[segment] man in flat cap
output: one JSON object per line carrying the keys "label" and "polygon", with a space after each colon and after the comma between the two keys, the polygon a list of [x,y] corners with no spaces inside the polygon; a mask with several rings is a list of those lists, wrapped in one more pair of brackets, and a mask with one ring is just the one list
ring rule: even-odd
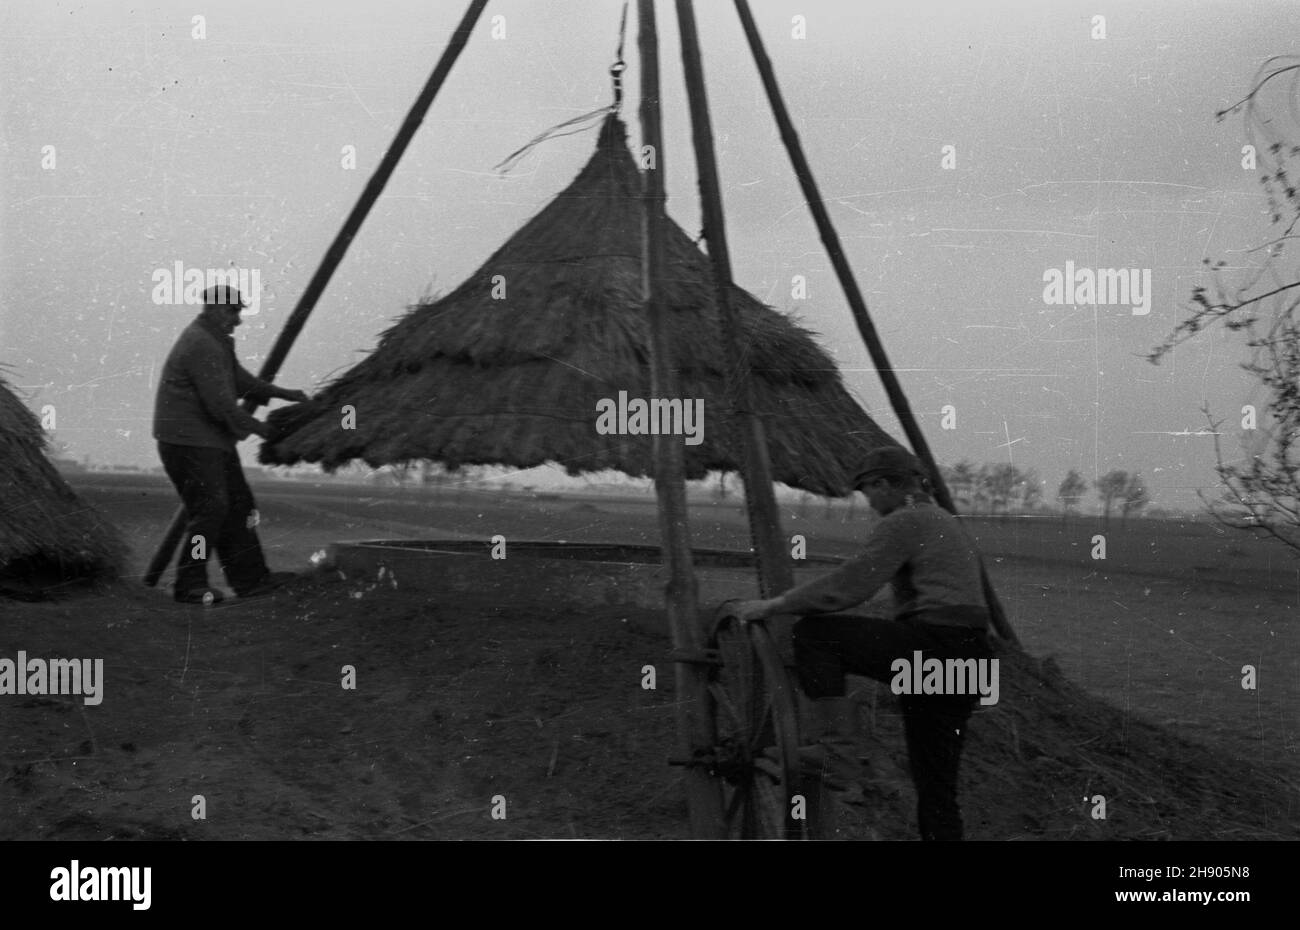
{"label": "man in flat cap", "polygon": [[[880,519],[867,540],[864,551],[829,574],[771,599],[733,602],[724,611],[745,623],[776,615],[802,616],[791,630],[798,676],[804,694],[813,701],[815,744],[804,749],[806,760],[822,768],[830,785],[853,791],[864,772],[852,749],[858,733],[853,707],[845,695],[846,672],[889,683],[897,679],[894,661],[904,659],[911,665],[918,650],[928,659],[992,659],[987,633],[990,620],[984,597],[979,557],[955,517],[932,501],[926,469],[913,454],[896,446],[871,451],[853,480],[854,487],[864,493]],[[961,840],[962,824],[957,800],[957,780],[964,728],[978,698],[977,694],[900,694],[911,771],[918,795],[918,822],[922,840]],[[894,620],[838,613],[871,599],[888,582],[896,595]]]}
{"label": "man in flat cap", "polygon": [[164,364],[156,396],[153,432],[164,468],[182,498],[188,517],[173,589],[177,602],[210,604],[222,600],[222,593],[208,585],[207,554],[215,548],[230,586],[241,598],[266,594],[294,576],[290,573],[272,573],[268,569],[256,531],[255,502],[240,463],[235,444],[251,434],[266,438],[268,426],[241,409],[237,400],[248,396],[263,404],[271,399],[307,401],[305,392],[280,388],[254,377],[238,363],[232,335],[246,305],[238,289],[219,284],[204,291],[202,312],[184,329]]}

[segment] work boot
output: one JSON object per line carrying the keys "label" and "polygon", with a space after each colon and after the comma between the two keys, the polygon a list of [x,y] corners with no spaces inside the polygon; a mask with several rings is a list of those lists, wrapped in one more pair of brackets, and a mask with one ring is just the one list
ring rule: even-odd
{"label": "work boot", "polygon": [[174,600],[179,603],[190,604],[200,604],[204,606],[211,606],[221,602],[224,598],[223,593],[219,590],[204,586],[182,589],[178,588],[174,590]]}

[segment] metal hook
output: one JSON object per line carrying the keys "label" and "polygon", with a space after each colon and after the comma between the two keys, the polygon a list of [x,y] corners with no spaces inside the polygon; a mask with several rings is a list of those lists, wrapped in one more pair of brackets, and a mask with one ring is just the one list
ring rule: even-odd
{"label": "metal hook", "polygon": [[622,74],[627,68],[623,58],[623,48],[625,38],[628,4],[625,0],[623,7],[620,24],[618,45],[616,51],[616,60],[610,69],[610,73],[613,85],[613,93],[614,101],[611,108],[616,111],[620,109],[623,97]]}
{"label": "metal hook", "polygon": [[621,106],[623,95],[622,78],[622,74],[626,69],[626,65],[622,60],[618,60],[610,69],[610,73],[613,85],[613,93],[614,99],[613,108],[617,109]]}

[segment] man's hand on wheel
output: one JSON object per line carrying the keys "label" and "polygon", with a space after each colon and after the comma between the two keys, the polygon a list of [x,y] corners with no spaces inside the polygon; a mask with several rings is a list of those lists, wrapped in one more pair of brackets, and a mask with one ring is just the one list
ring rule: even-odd
{"label": "man's hand on wheel", "polygon": [[774,600],[755,599],[757,600],[738,600],[726,602],[725,607],[727,615],[735,618],[744,624],[764,619],[776,612],[773,610]]}

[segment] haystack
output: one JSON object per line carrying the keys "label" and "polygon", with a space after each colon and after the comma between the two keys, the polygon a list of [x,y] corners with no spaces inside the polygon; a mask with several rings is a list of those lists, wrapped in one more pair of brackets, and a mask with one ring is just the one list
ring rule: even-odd
{"label": "haystack", "polygon": [[[431,459],[450,467],[495,463],[524,469],[553,461],[574,475],[611,468],[639,478],[652,472],[651,436],[598,433],[598,402],[652,397],[642,284],[641,176],[627,146],[625,125],[612,115],[603,125],[595,154],[573,182],[453,292],[416,307],[381,336],[375,351],[309,401],[271,414],[274,441],[264,444],[259,457],[264,464],[321,463],[328,471],[360,458],[371,466]],[[729,428],[735,372],[744,364],[753,369],[755,408],[765,426],[774,479],[815,493],[839,496],[850,492],[847,480],[867,449],[897,444],[877,426],[845,389],[833,362],[804,328],[736,286],[730,294],[741,322],[739,359],[723,353],[709,260],[676,223],[666,222],[665,302],[670,309],[670,342],[680,398],[704,400],[703,442],[684,445],[686,477],[699,479],[712,470],[739,471],[743,446]]]}
{"label": "haystack", "polygon": [[0,378],[0,596],[38,596],[56,587],[80,581],[105,581],[117,576],[124,562],[126,547],[115,529],[70,488],[46,456],[46,439],[39,421]]}

